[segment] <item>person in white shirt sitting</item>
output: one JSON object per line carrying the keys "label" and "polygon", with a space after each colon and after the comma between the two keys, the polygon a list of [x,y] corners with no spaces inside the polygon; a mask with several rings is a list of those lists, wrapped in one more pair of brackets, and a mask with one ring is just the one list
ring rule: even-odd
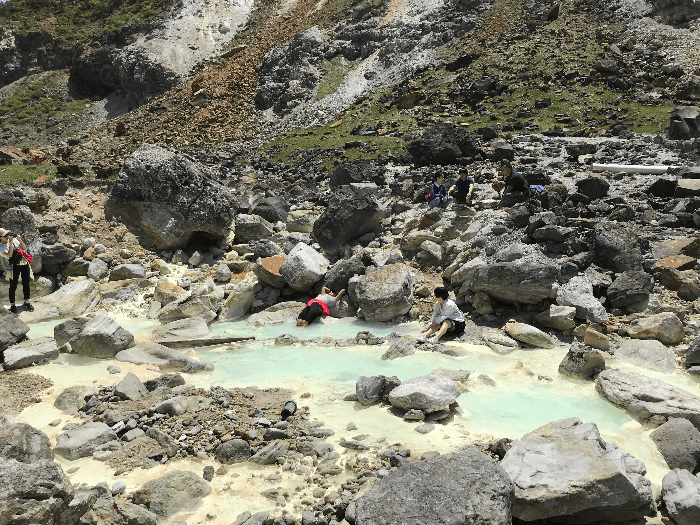
{"label": "person in white shirt sitting", "polygon": [[455,303],[449,297],[448,290],[444,287],[439,287],[434,290],[434,295],[436,299],[431,319],[431,323],[428,327],[421,331],[422,336],[419,339],[434,343],[438,342],[440,338],[448,332],[457,336],[465,332],[465,321],[461,311]]}

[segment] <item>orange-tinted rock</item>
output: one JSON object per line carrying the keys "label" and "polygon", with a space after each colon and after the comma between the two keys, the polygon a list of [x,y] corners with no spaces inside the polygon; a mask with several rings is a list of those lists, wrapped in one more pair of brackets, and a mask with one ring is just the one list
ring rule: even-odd
{"label": "orange-tinted rock", "polygon": [[663,259],[659,260],[655,263],[655,268],[659,269],[667,267],[670,268],[674,268],[680,270],[684,270],[691,269],[695,266],[696,260],[695,258],[685,255],[673,255],[675,256],[670,256]]}

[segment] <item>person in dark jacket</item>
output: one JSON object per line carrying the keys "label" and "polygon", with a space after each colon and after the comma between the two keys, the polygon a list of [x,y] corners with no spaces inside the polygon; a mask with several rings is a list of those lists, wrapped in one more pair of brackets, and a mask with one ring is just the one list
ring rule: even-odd
{"label": "person in dark jacket", "polygon": [[6,229],[0,228],[0,264],[6,264],[6,278],[10,281],[9,294],[9,299],[11,304],[10,311],[17,314],[17,307],[15,303],[15,298],[19,280],[21,278],[23,287],[24,303],[24,310],[32,312],[34,309],[30,302],[30,281],[34,278],[31,266],[32,257],[26,252],[27,248],[24,242],[19,235],[14,235]]}
{"label": "person in dark jacket", "polygon": [[501,178],[492,182],[492,188],[499,194],[499,198],[503,198],[504,195],[512,193],[521,193],[527,196],[529,192],[529,187],[523,176],[513,170],[512,166],[509,161],[505,160],[501,164]]}
{"label": "person in dark jacket", "polygon": [[448,195],[454,196],[455,201],[459,203],[468,204],[470,203],[473,195],[474,185],[470,178],[469,178],[467,170],[461,170],[455,183],[448,191]]}
{"label": "person in dark jacket", "polygon": [[453,201],[453,197],[449,196],[443,182],[445,177],[441,174],[437,174],[435,180],[431,185],[429,196],[428,204],[430,208],[438,207],[445,210]]}

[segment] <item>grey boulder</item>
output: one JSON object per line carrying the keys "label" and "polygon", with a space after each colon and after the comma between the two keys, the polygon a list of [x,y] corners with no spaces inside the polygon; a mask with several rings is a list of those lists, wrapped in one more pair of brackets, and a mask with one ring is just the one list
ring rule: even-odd
{"label": "grey boulder", "polygon": [[643,519],[654,507],[650,481],[644,477],[647,469],[641,461],[622,451],[617,445],[605,442],[601,437],[596,425],[592,423],[584,424],[576,417],[548,423],[513,443],[500,463],[515,485],[515,500],[513,504],[513,516],[525,521],[545,520],[549,523],[574,524],[585,524],[593,522],[624,523]]}
{"label": "grey boulder", "polygon": [[200,339],[209,337],[211,333],[206,321],[198,316],[197,318],[176,320],[161,326],[153,330],[152,334],[156,342],[190,340]]}
{"label": "grey boulder", "polygon": [[98,282],[109,274],[109,268],[107,264],[102,260],[98,258],[94,258],[90,263],[88,267],[87,273],[87,277],[97,282]]}
{"label": "grey boulder", "polygon": [[25,311],[19,315],[24,322],[31,323],[66,318],[81,315],[92,306],[96,304],[99,298],[99,291],[94,280],[89,279],[67,283],[57,291],[31,302],[36,310],[32,312]]}
{"label": "grey boulder", "polygon": [[135,336],[105,315],[97,315],[86,323],[82,328],[79,333],[73,336],[69,342],[73,351],[78,354],[88,357],[97,358],[112,358],[119,352],[133,345]]}
{"label": "grey boulder", "polygon": [[127,400],[138,400],[148,393],[148,391],[146,387],[134,373],[130,372],[115,386],[115,395]]}
{"label": "grey boulder", "polygon": [[59,355],[58,347],[54,338],[47,337],[27,341],[11,346],[4,351],[3,367],[7,370],[12,370],[26,367],[49,360],[56,359]]}
{"label": "grey boulder", "polygon": [[223,443],[216,448],[214,452],[215,459],[221,463],[226,464],[233,464],[247,461],[251,456],[251,449],[249,444],[247,441],[240,439],[232,439]]}
{"label": "grey boulder", "polygon": [[116,434],[106,423],[92,422],[83,425],[72,430],[69,430],[57,436],[54,452],[58,455],[72,461],[84,457],[92,456],[96,449],[100,446],[111,441],[119,440]]}
{"label": "grey boulder", "polygon": [[192,373],[213,371],[214,367],[212,364],[201,362],[178,351],[157,343],[145,342],[123,351],[119,352],[115,357],[116,361],[129,362],[137,364],[150,364],[158,366],[162,371],[176,370],[182,373]]}
{"label": "grey boulder", "polygon": [[538,348],[552,348],[554,344],[551,336],[533,326],[523,323],[513,321],[509,321],[505,326],[505,330],[510,337],[527,345]]}
{"label": "grey boulder", "polygon": [[64,389],[58,396],[54,402],[54,406],[60,410],[69,411],[74,411],[83,407],[85,403],[84,397],[87,389],[82,386],[74,386]]}
{"label": "grey boulder", "polygon": [[0,352],[4,351],[8,347],[20,342],[29,331],[29,327],[15,314],[4,308],[0,309]]}
{"label": "grey boulder", "polygon": [[558,370],[560,374],[574,378],[585,379],[592,379],[606,368],[605,359],[599,351],[581,343],[576,342],[572,345],[560,364]]}
{"label": "grey boulder", "polygon": [[679,318],[672,312],[664,312],[638,319],[631,323],[628,332],[630,337],[636,339],[656,339],[667,345],[674,345],[683,341],[685,334],[683,326]]}
{"label": "grey boulder", "polygon": [[474,449],[469,449],[456,453],[446,454],[408,464],[391,472],[355,501],[355,525],[425,525],[511,525],[511,507],[514,497],[514,487],[505,471],[493,459]]}
{"label": "grey boulder", "polygon": [[30,463],[25,463],[10,459],[0,458],[0,522],[4,525],[31,525],[35,524],[48,525],[59,525],[61,516],[67,509],[75,494],[72,485],[60,466],[56,463],[45,459],[38,460]]}
{"label": "grey boulder", "polygon": [[437,374],[429,374],[405,381],[391,391],[388,395],[388,399],[392,406],[405,410],[417,409],[425,413],[435,412],[447,409],[461,394],[458,384],[453,380]]}
{"label": "grey boulder", "polygon": [[694,427],[691,422],[683,418],[673,418],[650,433],[651,437],[670,469],[684,469],[694,473],[700,469],[700,431]]}
{"label": "grey boulder", "polygon": [[379,375],[370,377],[364,376],[360,376],[356,383],[356,390],[357,400],[363,405],[370,405],[380,401],[384,398],[385,390],[387,386],[387,376]]}
{"label": "grey boulder", "polygon": [[622,361],[634,364],[641,367],[665,373],[673,373],[676,367],[676,360],[675,353],[659,341],[653,340],[625,340],[615,352],[615,356]]}
{"label": "grey boulder", "polygon": [[0,428],[0,457],[11,459],[24,463],[29,463],[41,460],[47,460],[52,461],[54,457],[49,438],[42,432],[25,423],[16,423]]}
{"label": "grey boulder", "polygon": [[623,272],[608,288],[606,294],[610,305],[614,308],[620,308],[638,303],[648,298],[653,289],[653,281],[652,276],[643,271],[637,270]]}
{"label": "grey boulder", "polygon": [[662,497],[669,515],[677,525],[697,525],[700,521],[700,479],[692,475],[689,471],[680,469],[674,469],[663,478],[662,485]]}
{"label": "grey boulder", "polygon": [[459,293],[464,294],[469,291],[474,292],[484,292],[497,301],[513,304],[536,304],[551,297],[552,287],[559,277],[559,269],[556,265],[516,260],[517,261],[478,265],[471,269]]}
{"label": "grey boulder", "polygon": [[402,263],[388,265],[368,271],[364,275],[355,277],[358,281],[355,290],[357,301],[365,319],[372,322],[382,322],[389,321],[398,316],[408,313],[413,305],[413,279],[408,266]]}
{"label": "grey boulder", "polygon": [[143,266],[136,264],[122,264],[113,268],[109,275],[109,281],[118,281],[130,279],[143,279],[146,275],[146,271]]}
{"label": "grey boulder", "polygon": [[561,286],[558,290],[556,300],[559,305],[566,306],[571,306],[576,308],[576,317],[589,320],[594,323],[603,323],[608,322],[609,318],[608,313],[598,299],[593,294],[593,286],[589,279],[583,276],[577,276],[572,278],[566,283]]}
{"label": "grey boulder", "polygon": [[143,485],[142,489],[150,489],[151,499],[148,506],[149,510],[161,518],[166,518],[196,503],[202,498],[210,494],[212,490],[208,483],[204,481],[201,477],[190,471],[172,471],[159,478],[149,481]]}
{"label": "grey boulder", "polygon": [[303,291],[307,291],[315,284],[322,279],[328,269],[329,262],[326,258],[308,245],[300,241],[290,252],[279,268],[279,272],[292,289]]}
{"label": "grey boulder", "polygon": [[609,369],[600,373],[596,379],[596,389],[605,398],[613,404],[623,407],[632,417],[645,422],[651,420],[662,423],[671,418],[684,418],[689,420],[695,427],[700,429],[700,398],[684,390],[660,380],[650,378],[640,374],[614,369]]}

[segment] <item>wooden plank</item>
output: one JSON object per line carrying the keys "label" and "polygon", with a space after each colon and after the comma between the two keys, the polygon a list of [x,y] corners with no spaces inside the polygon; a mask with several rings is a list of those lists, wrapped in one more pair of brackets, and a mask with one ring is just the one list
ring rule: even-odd
{"label": "wooden plank", "polygon": [[199,347],[214,346],[239,342],[255,340],[255,336],[250,336],[248,337],[230,337],[192,340],[164,341],[158,343],[169,348],[188,348]]}

